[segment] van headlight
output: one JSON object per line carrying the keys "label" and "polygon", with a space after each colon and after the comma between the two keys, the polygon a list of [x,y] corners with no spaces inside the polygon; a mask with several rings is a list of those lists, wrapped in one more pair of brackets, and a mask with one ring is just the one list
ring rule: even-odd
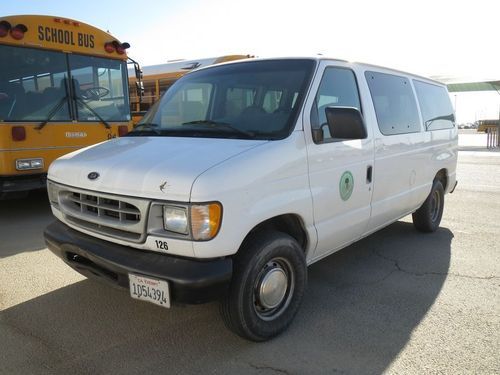
{"label": "van headlight", "polygon": [[194,204],[186,206],[164,205],[162,209],[163,213],[163,227],[166,231],[184,235],[190,235],[193,240],[202,241],[210,240],[216,236],[220,228],[222,216],[222,207],[220,203],[214,202],[201,204]]}
{"label": "van headlight", "polygon": [[168,206],[163,206],[163,216],[164,228],[165,230],[181,234],[188,234],[188,221],[187,212],[186,208],[182,207]]}

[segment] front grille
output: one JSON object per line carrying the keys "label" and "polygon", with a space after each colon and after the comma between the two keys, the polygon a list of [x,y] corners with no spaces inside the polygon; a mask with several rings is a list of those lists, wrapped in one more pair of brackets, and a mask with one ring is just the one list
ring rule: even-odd
{"label": "front grille", "polygon": [[66,219],[75,226],[112,237],[135,242],[144,242],[146,231],[146,221],[149,205],[149,201],[142,199],[119,196],[67,187],[58,186],[58,199],[60,208]]}
{"label": "front grille", "polygon": [[111,199],[98,196],[74,192],[70,195],[68,195],[68,201],[73,203],[75,209],[80,210],[80,212],[97,217],[104,217],[108,219],[119,221],[123,223],[132,222],[139,222],[141,217],[141,213],[139,209],[133,205],[129,203],[115,199]]}

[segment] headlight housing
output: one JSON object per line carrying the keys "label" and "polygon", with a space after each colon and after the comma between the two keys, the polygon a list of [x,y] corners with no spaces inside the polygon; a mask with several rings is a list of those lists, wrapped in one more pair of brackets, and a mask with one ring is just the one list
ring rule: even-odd
{"label": "headlight housing", "polygon": [[59,186],[53,183],[49,180],[47,182],[47,187],[48,197],[50,202],[53,206],[57,207],[59,206],[59,202],[58,197],[60,188],[59,187]]}
{"label": "headlight housing", "polygon": [[34,158],[32,159],[17,159],[16,162],[16,170],[30,170],[43,169],[44,167],[44,162],[42,158]]}
{"label": "headlight housing", "polygon": [[165,230],[181,234],[188,234],[188,216],[186,208],[182,207],[168,206],[163,206],[163,222]]}
{"label": "headlight housing", "polygon": [[[162,229],[167,232],[176,237],[181,236],[189,236],[192,240],[199,241],[205,241],[210,240],[216,236],[221,226],[222,214],[222,207],[220,203],[216,202],[211,202],[207,203],[200,203],[188,205],[163,204],[155,203],[154,206],[161,205],[162,219],[163,222]],[[151,223],[150,229],[156,234],[159,234],[157,230],[153,229],[157,226]]]}

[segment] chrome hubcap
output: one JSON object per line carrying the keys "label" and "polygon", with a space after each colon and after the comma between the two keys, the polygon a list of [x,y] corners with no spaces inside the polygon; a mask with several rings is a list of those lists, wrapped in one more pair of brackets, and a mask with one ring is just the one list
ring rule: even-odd
{"label": "chrome hubcap", "polygon": [[293,269],[289,261],[283,258],[274,258],[265,264],[256,279],[253,297],[254,305],[254,309],[259,318],[263,320],[270,321],[282,314],[288,307],[291,301],[295,287],[295,277]]}
{"label": "chrome hubcap", "polygon": [[439,215],[441,202],[441,198],[438,192],[436,190],[433,194],[431,202],[431,219],[434,223],[436,221]]}
{"label": "chrome hubcap", "polygon": [[280,268],[273,268],[267,273],[266,273],[262,279],[259,290],[259,299],[261,303],[264,308],[272,309],[278,306],[282,302],[286,292],[287,288],[287,277],[284,271]]}

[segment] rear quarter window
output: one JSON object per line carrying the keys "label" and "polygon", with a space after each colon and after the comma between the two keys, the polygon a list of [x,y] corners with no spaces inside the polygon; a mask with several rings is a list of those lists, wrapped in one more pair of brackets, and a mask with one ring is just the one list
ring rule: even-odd
{"label": "rear quarter window", "polygon": [[453,108],[452,108],[448,92],[444,87],[416,80],[413,80],[424,123],[425,129],[429,131],[435,130],[452,128],[455,126]]}
{"label": "rear quarter window", "polygon": [[382,134],[387,135],[392,135],[419,132],[421,128],[419,115],[415,98],[410,82],[406,77],[371,71],[366,71],[365,75],[370,91],[375,109],[378,125]]}

